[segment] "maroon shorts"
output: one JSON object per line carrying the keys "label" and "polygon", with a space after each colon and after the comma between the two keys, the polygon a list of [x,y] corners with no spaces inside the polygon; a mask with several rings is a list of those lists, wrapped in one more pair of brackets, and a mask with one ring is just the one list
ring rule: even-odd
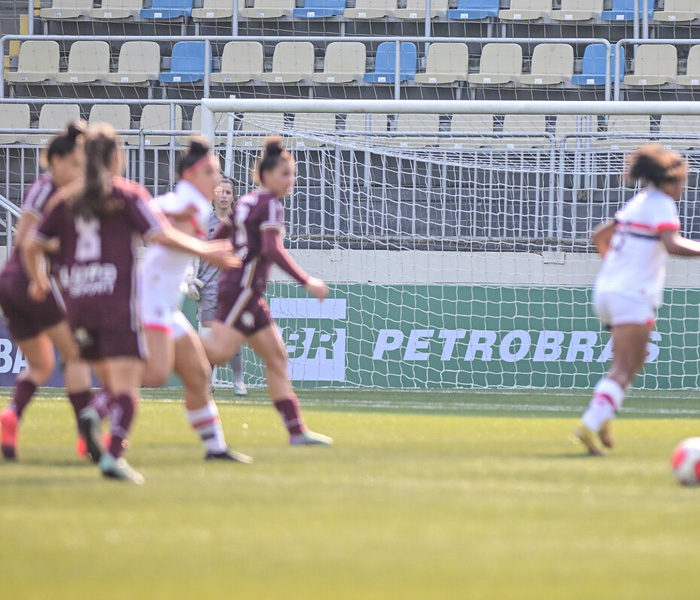
{"label": "maroon shorts", "polygon": [[110,329],[98,327],[85,327],[78,325],[73,328],[74,337],[79,347],[82,359],[92,362],[110,358],[129,357],[145,359],[146,355],[146,344],[142,331],[136,332],[130,329]]}
{"label": "maroon shorts", "polygon": [[273,322],[267,302],[261,294],[249,288],[243,288],[239,286],[226,287],[220,285],[217,319],[229,326],[241,332],[245,337],[249,337],[271,325]]}
{"label": "maroon shorts", "polygon": [[49,293],[45,300],[37,303],[28,296],[28,281],[24,273],[4,271],[0,276],[0,304],[9,333],[15,341],[22,341],[34,338],[47,329],[55,326],[65,319],[65,313],[53,293]]}

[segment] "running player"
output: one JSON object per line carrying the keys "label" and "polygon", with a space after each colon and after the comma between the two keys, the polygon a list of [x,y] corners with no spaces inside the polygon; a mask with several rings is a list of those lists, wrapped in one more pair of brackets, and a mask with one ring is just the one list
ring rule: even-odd
{"label": "running player", "polygon": [[604,447],[612,448],[614,443],[608,426],[622,406],[627,390],[644,364],[647,354],[647,343],[654,324],[656,312],[662,301],[668,254],[683,256],[700,256],[700,244],[680,236],[680,224],[676,204],[682,196],[686,182],[687,164],[681,155],[656,144],[647,144],[628,156],[626,178],[631,183],[641,181],[645,188],[625,204],[612,220],[601,225],[593,232],[593,241],[604,259],[595,283],[593,299],[596,312],[602,322],[612,333],[613,359],[610,371],[596,386],[591,402],[574,434],[591,455],[602,455],[596,436]]}
{"label": "running player", "polygon": [[284,229],[282,199],[291,193],[295,180],[295,165],[291,154],[285,150],[279,137],[271,136],[266,141],[263,155],[256,168],[256,178],[261,188],[240,198],[230,218],[231,224],[222,226],[216,237],[232,236],[235,249],[243,263],[241,267],[225,272],[219,282],[219,304],[217,317],[212,326],[211,336],[203,341],[211,364],[223,364],[237,352],[244,341],[261,357],[265,364],[269,394],[289,433],[291,445],[332,444],[331,438],[309,431],[304,424],[288,373],[286,349],[277,327],[271,317],[264,295],[271,265],[276,264],[321,301],[327,297],[328,288],[321,280],[308,276],[295,262],[285,249],[282,242]]}
{"label": "running player", "polygon": [[[8,460],[16,459],[18,426],[24,412],[38,388],[46,383],[52,374],[55,366],[54,346],[61,352],[65,366],[65,382],[77,422],[80,411],[86,407],[91,398],[89,366],[80,360],[78,348],[65,317],[61,299],[55,288],[40,303],[30,299],[28,291],[29,281],[22,263],[19,250],[15,248],[0,275],[0,303],[9,332],[21,350],[28,364],[27,368],[19,375],[9,407],[0,412],[1,442],[2,456]],[[49,201],[57,188],[74,182],[81,174],[84,158],[81,141],[86,125],[80,121],[74,121],[50,142],[42,159],[46,170],[25,192],[21,215],[14,242],[21,248],[46,211]],[[76,448],[80,455],[86,456],[85,440],[78,436]]]}
{"label": "running player", "polygon": [[[188,272],[193,270],[193,255],[153,243],[147,249],[141,266],[139,299],[148,348],[148,354],[143,383],[149,386],[162,386],[174,369],[183,383],[187,418],[205,446],[205,460],[221,459],[249,463],[250,457],[232,451],[227,447],[216,404],[213,400],[210,387],[211,369],[199,337],[181,310],[183,295],[182,289]],[[202,231],[207,227],[212,210],[210,200],[220,182],[220,166],[208,142],[202,138],[192,136],[188,150],[180,158],[177,167],[179,180],[173,192],[156,198],[152,201],[180,232],[189,236],[207,237]]]}
{"label": "running player", "polygon": [[[188,296],[197,303],[197,319],[200,324],[200,332],[203,338],[210,334],[212,323],[216,317],[218,298],[218,281],[221,273],[219,269],[205,262],[200,262],[195,277],[188,282]],[[208,226],[208,239],[212,239],[222,222],[226,222],[236,200],[233,181],[227,177],[223,177],[216,191],[213,203],[214,209],[210,216]],[[243,380],[242,357],[242,351],[238,350],[229,362],[233,373],[234,395],[239,396],[247,396],[247,390]]]}
{"label": "running player", "polygon": [[[49,281],[40,264],[52,238],[59,238],[58,277],[66,302],[67,316],[83,359],[89,361],[104,384],[109,400],[104,403],[93,402],[80,413],[80,426],[92,458],[97,462],[103,476],[142,483],[144,478],[131,468],[121,455],[133,421],[143,368],[144,346],[136,299],[137,244],[141,238],[192,252],[223,266],[237,264],[222,246],[212,246],[180,233],[154,214],[148,206],[149,195],[142,187],[121,177],[123,170],[123,153],[118,146],[116,134],[111,126],[100,123],[88,127],[84,144],[86,163],[84,180],[75,192],[68,194],[52,208],[25,247],[25,261],[30,279],[30,294],[40,301],[49,293]],[[111,441],[106,452],[102,447],[99,433],[101,420],[109,415],[111,424]]]}

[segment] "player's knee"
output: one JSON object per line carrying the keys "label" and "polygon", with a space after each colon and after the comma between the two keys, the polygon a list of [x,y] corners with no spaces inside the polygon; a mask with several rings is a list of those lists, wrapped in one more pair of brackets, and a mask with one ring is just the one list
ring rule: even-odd
{"label": "player's knee", "polygon": [[170,374],[168,369],[161,365],[149,365],[146,370],[143,377],[143,385],[147,387],[160,387],[166,383]]}
{"label": "player's knee", "polygon": [[28,372],[31,379],[38,387],[46,383],[53,373],[55,365],[55,361],[53,357],[48,355],[41,360],[30,361],[28,367]]}

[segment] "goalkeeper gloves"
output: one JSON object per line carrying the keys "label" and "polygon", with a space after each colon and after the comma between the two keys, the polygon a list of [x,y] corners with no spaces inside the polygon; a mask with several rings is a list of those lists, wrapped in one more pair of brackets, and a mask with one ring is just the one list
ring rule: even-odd
{"label": "goalkeeper gloves", "polygon": [[191,279],[188,283],[187,290],[187,295],[192,301],[198,302],[201,296],[200,291],[203,288],[204,284],[201,280],[195,277]]}

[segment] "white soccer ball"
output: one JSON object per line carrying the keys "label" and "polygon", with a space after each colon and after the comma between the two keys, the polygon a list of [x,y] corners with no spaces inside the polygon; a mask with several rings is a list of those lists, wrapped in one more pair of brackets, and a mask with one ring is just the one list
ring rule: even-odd
{"label": "white soccer ball", "polygon": [[700,437],[695,437],[684,440],[679,444],[675,448],[672,455],[672,466],[674,474],[680,483],[684,485],[697,485],[700,481]]}

